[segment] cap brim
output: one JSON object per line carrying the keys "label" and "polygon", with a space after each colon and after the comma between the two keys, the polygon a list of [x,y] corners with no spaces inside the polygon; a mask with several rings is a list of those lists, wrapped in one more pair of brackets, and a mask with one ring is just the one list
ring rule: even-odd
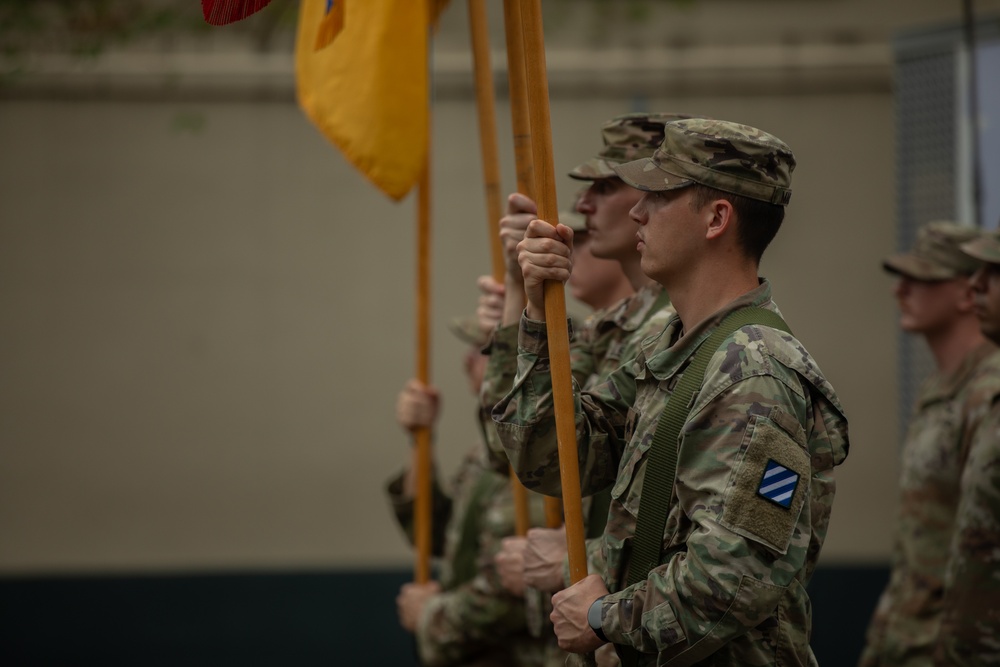
{"label": "cap brim", "polygon": [[641,158],[641,159],[613,166],[614,173],[630,186],[643,191],[666,191],[688,186],[694,183],[691,179],[673,174],[664,170],[651,158]]}
{"label": "cap brim", "polygon": [[475,317],[455,317],[448,323],[448,327],[452,334],[464,342],[474,346],[481,347],[487,342],[487,338],[478,328],[478,323]]}
{"label": "cap brim", "polygon": [[883,260],[883,267],[887,272],[907,277],[915,280],[927,282],[949,280],[959,277],[958,273],[952,270],[938,266],[924,259],[908,254],[898,254]]}
{"label": "cap brim", "polygon": [[996,237],[986,236],[969,241],[960,245],[960,249],[966,254],[980,261],[992,264],[1000,264],[1000,241]]}
{"label": "cap brim", "polygon": [[558,212],[559,218],[559,222],[573,230],[577,234],[587,232],[586,222],[586,218],[581,214],[574,212],[562,210]]}
{"label": "cap brim", "polygon": [[615,173],[612,168],[611,164],[600,158],[592,158],[570,170],[568,174],[571,178],[588,181],[601,179],[615,177]]}

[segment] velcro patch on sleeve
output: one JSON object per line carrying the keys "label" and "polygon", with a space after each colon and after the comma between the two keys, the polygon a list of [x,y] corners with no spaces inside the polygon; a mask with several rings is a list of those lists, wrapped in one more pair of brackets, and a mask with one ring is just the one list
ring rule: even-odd
{"label": "velcro patch on sleeve", "polygon": [[801,510],[809,491],[810,460],[805,448],[774,422],[765,418],[757,418],[754,423],[752,437],[727,494],[724,510],[720,521],[724,526],[745,537],[758,541],[782,554],[786,553]]}

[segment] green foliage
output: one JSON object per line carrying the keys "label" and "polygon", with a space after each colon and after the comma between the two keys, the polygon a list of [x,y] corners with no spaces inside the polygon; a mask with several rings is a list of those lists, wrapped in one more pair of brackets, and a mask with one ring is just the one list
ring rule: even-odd
{"label": "green foliage", "polygon": [[[218,29],[204,23],[199,0],[0,0],[0,57],[6,56],[8,71],[19,56],[30,53],[66,53],[92,58],[110,48],[147,39],[197,38]],[[647,20],[656,5],[689,6],[695,4],[696,0],[547,0],[543,3],[557,28],[561,20],[581,11],[588,12],[593,29],[592,40],[598,43],[609,25],[618,22],[642,22]],[[274,0],[267,8],[243,21],[222,28],[229,35],[243,35],[256,50],[268,50],[276,33],[295,29],[298,0]],[[462,0],[451,0],[454,5]]]}
{"label": "green foliage", "polygon": [[9,55],[32,51],[67,52],[84,56],[92,56],[111,46],[127,42],[152,33],[176,30],[196,30],[200,9],[197,3],[181,0],[166,2],[144,2],[124,0],[0,0],[0,52]]}
{"label": "green foliage", "polygon": [[[0,55],[15,56],[32,52],[68,53],[86,57],[97,55],[108,48],[151,38],[206,35],[215,28],[204,22],[199,0],[0,0]],[[287,10],[296,3],[292,0],[274,0],[269,7],[243,22],[224,28],[231,33],[245,35],[259,48],[265,47],[275,29],[288,24]]]}

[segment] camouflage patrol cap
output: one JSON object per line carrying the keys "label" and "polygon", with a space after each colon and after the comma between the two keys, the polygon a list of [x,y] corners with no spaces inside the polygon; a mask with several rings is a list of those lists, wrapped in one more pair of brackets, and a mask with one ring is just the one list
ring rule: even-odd
{"label": "camouflage patrol cap", "polygon": [[593,180],[614,177],[613,165],[651,156],[663,140],[664,135],[663,128],[666,122],[691,117],[687,115],[664,112],[640,112],[620,115],[602,125],[602,138],[605,146],[596,156],[580,164],[569,172],[570,177],[580,180]]}
{"label": "camouflage patrol cap", "polygon": [[940,281],[970,276],[980,265],[980,261],[963,252],[962,245],[980,237],[981,233],[977,228],[948,221],[933,221],[924,225],[918,230],[916,240],[913,247],[909,252],[893,255],[883,261],[883,267],[886,271],[921,281]]}
{"label": "camouflage patrol cap", "polygon": [[991,264],[1000,264],[1000,230],[987,234],[982,234],[977,238],[962,244],[960,247],[963,252],[978,260]]}
{"label": "camouflage patrol cap", "polygon": [[790,148],[777,137],[756,128],[733,122],[699,118],[691,118],[666,123],[664,141],[652,156],[614,166],[615,173],[631,186],[644,191],[665,191],[684,187],[697,183],[723,191],[778,205],[786,205],[790,199],[791,174],[795,166],[795,159]]}
{"label": "camouflage patrol cap", "polygon": [[458,338],[464,342],[476,347],[482,348],[489,341],[489,334],[480,330],[478,323],[478,319],[473,314],[472,316],[456,317],[451,320],[448,325],[449,330]]}
{"label": "camouflage patrol cap", "polygon": [[565,210],[560,210],[558,214],[560,223],[569,227],[573,230],[575,234],[586,233],[587,231],[585,216],[575,211]]}

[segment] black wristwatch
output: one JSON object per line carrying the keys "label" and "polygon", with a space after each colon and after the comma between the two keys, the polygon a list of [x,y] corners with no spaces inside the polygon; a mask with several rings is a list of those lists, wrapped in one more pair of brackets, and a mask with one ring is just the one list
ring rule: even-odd
{"label": "black wristwatch", "polygon": [[588,610],[587,619],[589,626],[598,638],[603,642],[608,642],[608,638],[604,634],[602,626],[602,616],[603,606],[602,602],[605,596],[601,596],[594,601]]}

